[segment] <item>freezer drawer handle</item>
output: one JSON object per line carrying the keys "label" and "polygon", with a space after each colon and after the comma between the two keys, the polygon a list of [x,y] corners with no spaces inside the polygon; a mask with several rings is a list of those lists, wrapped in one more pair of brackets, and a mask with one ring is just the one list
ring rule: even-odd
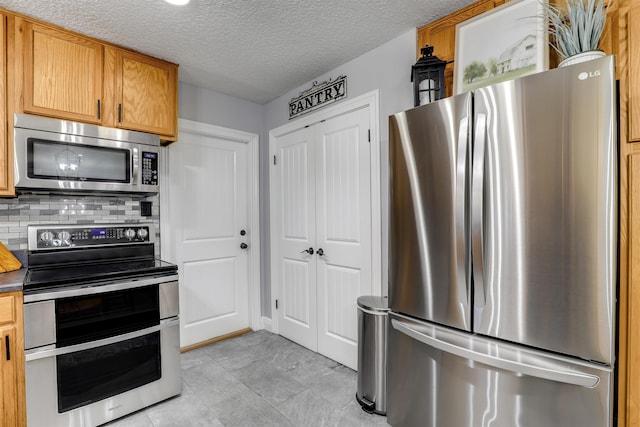
{"label": "freezer drawer handle", "polygon": [[457,346],[422,333],[413,329],[408,325],[396,319],[392,319],[392,325],[394,329],[405,334],[414,339],[434,348],[457,356],[493,367],[544,379],[590,388],[596,387],[599,382],[599,377],[591,374],[580,373],[573,371],[567,371],[536,366],[517,361],[504,359],[497,357],[463,348]]}

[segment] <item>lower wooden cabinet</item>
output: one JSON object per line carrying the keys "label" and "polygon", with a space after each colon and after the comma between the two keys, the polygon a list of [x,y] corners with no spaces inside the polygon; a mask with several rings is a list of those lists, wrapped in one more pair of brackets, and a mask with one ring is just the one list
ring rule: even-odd
{"label": "lower wooden cabinet", "polygon": [[2,388],[0,394],[1,426],[6,427],[22,427],[26,425],[25,397],[24,358],[23,298],[21,292],[0,293],[0,382]]}

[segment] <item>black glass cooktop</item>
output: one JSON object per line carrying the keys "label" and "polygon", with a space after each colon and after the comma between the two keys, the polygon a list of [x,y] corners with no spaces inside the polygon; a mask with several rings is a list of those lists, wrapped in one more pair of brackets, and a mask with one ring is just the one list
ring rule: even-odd
{"label": "black glass cooktop", "polygon": [[126,278],[137,278],[149,276],[177,274],[177,266],[161,260],[152,258],[132,259],[109,261],[52,265],[33,267],[28,268],[24,286],[25,292],[65,286],[72,286],[85,283],[89,285],[94,282]]}

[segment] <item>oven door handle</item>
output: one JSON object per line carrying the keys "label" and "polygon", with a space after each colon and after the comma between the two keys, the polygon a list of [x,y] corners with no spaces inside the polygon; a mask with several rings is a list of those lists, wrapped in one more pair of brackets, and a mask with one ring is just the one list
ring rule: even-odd
{"label": "oven door handle", "polygon": [[113,344],[123,341],[139,337],[173,327],[179,327],[179,317],[173,318],[165,319],[161,320],[159,325],[123,334],[116,336],[65,347],[55,348],[55,345],[49,345],[41,348],[25,351],[25,362],[76,352]]}
{"label": "oven door handle", "polygon": [[126,289],[130,289],[169,282],[178,281],[178,274],[174,274],[167,276],[155,276],[150,278],[121,281],[111,283],[99,282],[89,285],[85,285],[71,288],[59,289],[51,292],[37,293],[24,295],[24,302],[28,303],[56,299],[96,294]]}

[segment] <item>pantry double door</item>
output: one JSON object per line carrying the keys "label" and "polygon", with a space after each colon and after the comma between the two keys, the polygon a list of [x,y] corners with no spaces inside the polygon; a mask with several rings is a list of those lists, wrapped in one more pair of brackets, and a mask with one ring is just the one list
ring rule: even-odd
{"label": "pantry double door", "polygon": [[292,340],[356,370],[357,362],[357,296],[372,293],[372,237],[369,109],[361,108],[281,136],[277,137],[272,179],[272,214],[274,218],[272,256],[276,256],[277,307],[273,315],[278,317],[278,333]]}

